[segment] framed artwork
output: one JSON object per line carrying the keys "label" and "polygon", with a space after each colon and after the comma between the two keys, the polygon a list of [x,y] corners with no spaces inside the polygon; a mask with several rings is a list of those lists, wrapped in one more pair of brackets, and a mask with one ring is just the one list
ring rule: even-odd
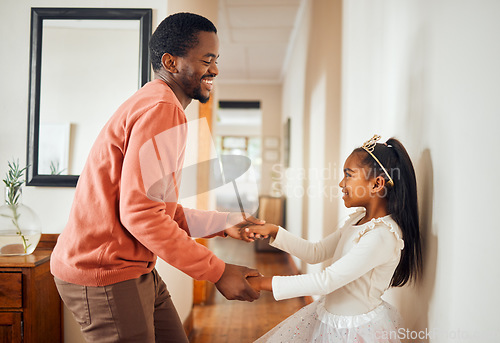
{"label": "framed artwork", "polygon": [[278,162],[279,160],[279,150],[267,150],[265,151],[264,152],[264,160],[268,162]]}
{"label": "framed artwork", "polygon": [[38,168],[38,173],[46,175],[68,175],[69,143],[70,145],[70,123],[49,123],[41,122],[39,128],[39,145]]}
{"label": "framed artwork", "polygon": [[291,118],[287,118],[287,119],[284,125],[283,137],[283,152],[284,156],[283,157],[283,161],[285,168],[291,167],[290,166],[290,145],[291,139],[290,135],[291,131]]}

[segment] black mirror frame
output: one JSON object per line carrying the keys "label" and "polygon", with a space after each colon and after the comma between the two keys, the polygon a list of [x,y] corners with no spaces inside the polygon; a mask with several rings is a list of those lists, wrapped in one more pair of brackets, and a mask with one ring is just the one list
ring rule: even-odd
{"label": "black mirror frame", "polygon": [[43,20],[53,19],[72,20],[78,19],[89,20],[140,20],[139,62],[139,82],[141,87],[150,80],[151,72],[148,44],[152,33],[152,9],[124,8],[31,8],[30,64],[29,97],[28,112],[27,169],[26,186],[75,187],[79,177],[78,175],[43,175],[38,174],[40,108],[41,66],[43,26]]}

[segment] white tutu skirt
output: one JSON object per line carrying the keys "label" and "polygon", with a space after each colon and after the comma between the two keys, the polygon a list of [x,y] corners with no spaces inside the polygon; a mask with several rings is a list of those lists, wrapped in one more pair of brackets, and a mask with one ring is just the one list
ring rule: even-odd
{"label": "white tutu skirt", "polygon": [[257,340],[255,343],[269,343],[312,342],[371,343],[373,342],[382,343],[400,343],[397,331],[401,323],[400,317],[396,309],[384,302],[373,310],[365,314],[350,316],[334,315],[327,311],[324,306],[325,298],[323,297],[304,307],[291,316],[286,319]]}

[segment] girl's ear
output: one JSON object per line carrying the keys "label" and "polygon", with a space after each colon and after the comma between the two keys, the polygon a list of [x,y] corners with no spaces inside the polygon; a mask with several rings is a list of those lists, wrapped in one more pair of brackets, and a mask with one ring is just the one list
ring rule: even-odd
{"label": "girl's ear", "polygon": [[173,73],[177,73],[178,71],[176,67],[176,58],[170,54],[169,53],[165,53],[162,57],[162,64],[163,66],[168,72]]}
{"label": "girl's ear", "polygon": [[379,176],[375,178],[373,183],[372,190],[371,188],[372,193],[377,193],[383,190],[385,186],[385,179],[381,176]]}

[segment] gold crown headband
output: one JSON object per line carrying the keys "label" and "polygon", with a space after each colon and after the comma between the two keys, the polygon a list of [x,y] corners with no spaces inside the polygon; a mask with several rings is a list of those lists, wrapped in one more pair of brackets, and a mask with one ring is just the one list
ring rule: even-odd
{"label": "gold crown headband", "polygon": [[364,150],[368,152],[379,165],[383,170],[389,179],[389,181],[387,182],[390,186],[394,186],[394,182],[393,180],[387,171],[378,159],[373,153],[375,146],[379,140],[380,140],[381,136],[375,134],[372,138],[364,143],[362,147]]}

